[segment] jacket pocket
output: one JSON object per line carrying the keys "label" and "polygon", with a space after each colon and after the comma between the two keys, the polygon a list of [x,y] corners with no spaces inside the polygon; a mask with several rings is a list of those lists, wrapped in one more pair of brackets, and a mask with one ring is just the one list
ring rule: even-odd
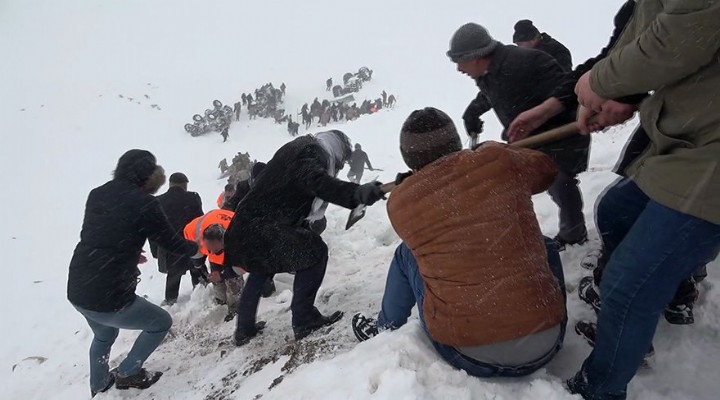
{"label": "jacket pocket", "polygon": [[647,110],[641,114],[641,120],[649,134],[650,138],[655,144],[659,154],[666,154],[678,148],[692,148],[696,147],[694,143],[684,137],[689,132],[672,132],[667,130],[663,123],[664,118],[678,118],[678,116],[669,116],[667,115],[665,102],[660,98],[653,99],[652,96],[647,103]]}

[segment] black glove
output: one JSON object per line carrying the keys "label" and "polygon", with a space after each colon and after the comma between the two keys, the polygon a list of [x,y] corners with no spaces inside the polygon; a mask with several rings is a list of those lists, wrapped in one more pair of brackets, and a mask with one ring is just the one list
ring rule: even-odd
{"label": "black glove", "polygon": [[411,171],[407,171],[409,172],[399,173],[396,176],[395,183],[396,185],[400,185],[406,178],[413,175],[413,172]]}
{"label": "black glove", "polygon": [[204,257],[195,258],[191,258],[192,262],[194,268],[206,270],[206,264],[205,266],[206,256],[202,256]]}
{"label": "black glove", "polygon": [[355,189],[354,198],[359,204],[371,205],[380,200],[385,198],[385,195],[380,188],[381,183],[377,181],[373,181],[359,186]]}
{"label": "black glove", "polygon": [[463,115],[463,119],[465,127],[467,134],[472,136],[479,134],[483,132],[483,127],[484,123],[480,116],[485,112],[484,108],[487,108],[476,99],[470,102]]}

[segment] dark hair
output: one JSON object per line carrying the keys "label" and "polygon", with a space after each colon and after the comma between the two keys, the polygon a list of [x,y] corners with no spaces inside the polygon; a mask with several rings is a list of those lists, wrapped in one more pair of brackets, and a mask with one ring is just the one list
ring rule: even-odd
{"label": "dark hair", "polygon": [[203,239],[213,241],[223,241],[226,229],[222,225],[218,224],[214,224],[207,227],[203,232]]}
{"label": "dark hair", "polygon": [[113,177],[116,180],[123,180],[128,181],[142,187],[154,172],[157,165],[155,156],[147,150],[133,149],[123,154],[120,158],[114,172]]}

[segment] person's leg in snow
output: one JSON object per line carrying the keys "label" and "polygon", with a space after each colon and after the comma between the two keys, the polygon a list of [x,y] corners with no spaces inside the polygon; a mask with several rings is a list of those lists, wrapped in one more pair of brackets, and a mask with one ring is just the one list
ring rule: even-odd
{"label": "person's leg in snow", "polygon": [[567,245],[584,244],[587,240],[587,233],[583,211],[583,204],[582,195],[578,186],[578,179],[574,176],[570,176],[560,170],[556,179],[548,191],[552,199],[559,207],[559,231],[555,239],[562,250]]}
{"label": "person's leg in snow", "polygon": [[[103,325],[86,316],[85,317],[94,335],[90,350],[90,386],[92,395],[108,390],[114,382],[114,379],[109,372],[109,368],[108,364],[111,348],[119,334],[119,329]],[[84,314],[85,311],[79,311]]]}
{"label": "person's leg in snow", "polygon": [[[660,315],[674,296],[681,281],[691,275],[698,265],[703,265],[717,257],[720,247],[720,226],[666,207],[650,200],[631,225],[608,261],[601,284],[601,296],[602,308],[599,314],[595,347],[584,363],[581,370],[568,383],[571,392],[580,394],[586,399],[625,399],[627,386],[641,364],[655,332]],[[617,203],[618,199],[628,198],[630,205],[644,201],[645,196],[633,182],[628,181],[622,186],[616,186],[612,195],[608,193],[602,200]],[[627,223],[627,219],[618,218],[620,224]]]}
{"label": "person's leg in snow", "polygon": [[267,281],[273,279],[274,274],[250,273],[240,296],[237,311],[238,309],[237,323],[234,338],[236,346],[240,346],[246,344],[251,339],[261,332],[264,327],[264,322],[259,327],[256,321],[257,310],[262,293]]}
{"label": "person's leg in snow", "polygon": [[[404,325],[411,314],[412,308],[417,305],[421,324],[432,344],[441,357],[452,366],[465,371],[470,375],[482,377],[505,376],[522,376],[532,373],[550,361],[561,347],[564,339],[566,320],[562,326],[561,331],[553,351],[530,365],[519,366],[508,368],[486,364],[470,358],[460,353],[456,348],[434,341],[427,330],[424,322],[423,305],[425,287],[415,257],[405,244],[401,243],[396,250],[388,272],[385,290],[383,296],[381,310],[376,321],[358,314],[353,317],[352,328],[357,338],[362,341],[373,337],[380,331],[388,329],[396,329]],[[565,289],[564,277],[561,262],[555,242],[548,238],[544,238],[551,270],[556,277],[564,295]]]}
{"label": "person's leg in snow", "polygon": [[317,330],[325,326],[331,325],[342,318],[343,312],[337,311],[328,316],[323,316],[318,309],[314,306],[315,298],[324,278],[328,261],[327,252],[327,248],[325,248],[324,256],[315,266],[296,272],[293,285],[293,296],[291,304],[292,318],[292,323],[295,339],[300,340]]}
{"label": "person's leg in snow", "polygon": [[107,356],[119,329],[142,330],[124,361],[118,366],[115,378],[115,384],[118,389],[136,388],[145,389],[158,381],[162,373],[146,371],[142,366],[147,359],[162,342],[172,325],[172,318],[166,311],[141,297],[136,296],[135,300],[128,306],[116,312],[103,313],[77,308],[86,318],[91,327],[97,333],[98,341],[94,340],[91,349],[91,391],[101,391],[103,384],[107,384],[108,376]]}
{"label": "person's leg in snow", "polygon": [[240,297],[243,289],[244,284],[244,280],[242,275],[234,278],[225,279],[226,297],[228,311],[224,322],[228,322],[234,319],[238,311]]}

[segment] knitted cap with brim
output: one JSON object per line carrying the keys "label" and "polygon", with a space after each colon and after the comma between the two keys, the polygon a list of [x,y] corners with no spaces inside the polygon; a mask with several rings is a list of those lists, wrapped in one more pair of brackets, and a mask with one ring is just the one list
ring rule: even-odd
{"label": "knitted cap with brim", "polygon": [[450,48],[446,54],[455,63],[463,62],[484,57],[493,53],[500,43],[494,39],[484,27],[475,23],[467,23],[459,28],[452,37],[450,43]]}
{"label": "knitted cap with brim", "polygon": [[403,124],[400,136],[400,150],[403,158],[408,167],[414,170],[418,170],[444,156],[462,149],[461,140],[454,124],[450,117],[442,111],[431,107],[413,111]]}
{"label": "knitted cap with brim", "polygon": [[536,28],[531,20],[525,19],[517,22],[514,27],[513,43],[525,42],[533,39],[540,35],[538,28]]}

